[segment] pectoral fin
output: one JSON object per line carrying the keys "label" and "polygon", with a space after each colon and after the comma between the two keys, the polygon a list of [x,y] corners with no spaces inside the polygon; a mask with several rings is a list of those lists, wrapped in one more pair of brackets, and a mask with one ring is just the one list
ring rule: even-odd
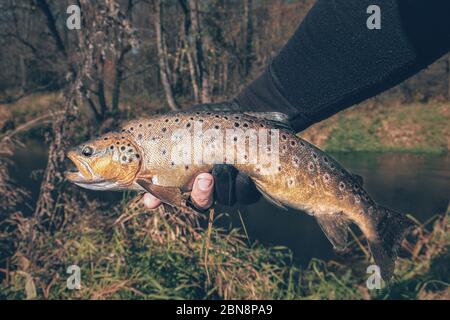
{"label": "pectoral fin", "polygon": [[164,203],[180,208],[185,207],[186,201],[186,194],[181,191],[179,187],[172,187],[156,185],[152,183],[150,179],[144,178],[140,178],[136,180],[139,185],[151,194],[156,197]]}
{"label": "pectoral fin", "polygon": [[341,251],[345,249],[347,245],[348,232],[349,220],[341,213],[337,213],[335,214],[319,214],[315,215],[317,221],[322,230],[325,234],[328,239],[332,244],[335,250]]}
{"label": "pectoral fin", "polygon": [[255,182],[255,185],[258,190],[264,197],[266,199],[271,203],[279,208],[287,211],[288,210],[281,202],[274,198],[264,191],[257,181],[253,181]]}

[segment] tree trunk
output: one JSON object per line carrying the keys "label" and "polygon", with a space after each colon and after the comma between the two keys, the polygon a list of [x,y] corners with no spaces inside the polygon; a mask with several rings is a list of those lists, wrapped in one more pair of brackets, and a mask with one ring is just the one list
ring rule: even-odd
{"label": "tree trunk", "polygon": [[[184,44],[182,40],[180,40],[179,43],[178,48],[175,55],[175,59],[173,64],[172,73],[171,71],[172,76],[171,76],[173,87],[176,91],[180,86],[180,69],[182,68],[184,56]],[[180,35],[182,39],[182,35],[180,31]]]}
{"label": "tree trunk", "polygon": [[118,113],[119,111],[119,106],[120,90],[122,81],[123,73],[123,66],[125,55],[131,50],[131,46],[129,45],[123,49],[115,63],[115,74],[113,87],[112,94],[112,103],[111,101],[113,115]]}
{"label": "tree trunk", "polygon": [[200,23],[198,4],[198,0],[188,0],[189,8],[189,14],[190,18],[191,26],[189,34],[189,44],[193,53],[195,65],[197,76],[197,84],[200,89],[199,91],[200,95],[200,99],[202,103],[207,103],[211,101],[209,91],[210,93],[210,86],[204,56],[204,52],[202,36],[201,32]]}
{"label": "tree trunk", "polygon": [[244,19],[246,27],[245,38],[245,46],[244,69],[245,77],[250,73],[253,60],[254,59],[253,54],[253,0],[244,0]]}
{"label": "tree trunk", "polygon": [[170,109],[175,111],[180,109],[174,97],[172,89],[167,72],[168,69],[167,64],[167,57],[165,56],[163,44],[164,38],[163,40],[162,19],[161,20],[162,12],[162,5],[161,0],[154,0],[153,4],[154,18],[154,23],[156,34],[156,42],[158,57],[159,64],[159,68],[161,80],[165,94],[166,100]]}
{"label": "tree trunk", "polygon": [[[129,44],[124,47],[121,45],[120,47],[121,49],[118,57],[115,62],[115,73],[113,87],[112,92],[111,109],[113,116],[119,112],[119,106],[121,86],[123,78],[124,68],[124,62],[126,54],[132,49],[132,46]],[[126,8],[125,15],[130,22],[132,22],[133,15],[132,17],[133,8],[134,4],[132,0],[128,0]],[[122,37],[121,42],[122,44],[123,39]]]}
{"label": "tree trunk", "polygon": [[229,60],[225,59],[224,60],[222,63],[223,67],[222,86],[222,96],[226,91],[227,93],[228,86],[227,88],[228,82],[228,72],[229,74],[228,65],[228,61]]}
{"label": "tree trunk", "polygon": [[196,64],[194,57],[193,49],[191,44],[192,40],[190,34],[191,21],[190,17],[189,8],[185,0],[179,0],[179,3],[183,11],[183,22],[184,20],[183,27],[183,40],[184,50],[185,50],[188,63],[190,77],[193,90],[194,102],[200,102],[199,95],[199,89],[197,73]]}
{"label": "tree trunk", "polygon": [[45,0],[36,0],[37,5],[42,12],[43,12],[46,17],[47,21],[47,26],[50,31],[50,32],[54,39],[57,47],[60,52],[65,56],[63,57],[67,57],[67,53],[64,44],[58,31],[56,27],[56,21],[54,16],[48,4]]}
{"label": "tree trunk", "polygon": [[97,92],[99,105],[100,107],[100,113],[102,120],[104,120],[108,112],[108,107],[105,94],[104,73],[104,62],[103,57],[100,57],[100,70],[98,70],[98,71]]}
{"label": "tree trunk", "polygon": [[21,94],[25,93],[27,90],[27,69],[24,56],[22,55],[21,54],[19,58],[20,70],[20,88]]}

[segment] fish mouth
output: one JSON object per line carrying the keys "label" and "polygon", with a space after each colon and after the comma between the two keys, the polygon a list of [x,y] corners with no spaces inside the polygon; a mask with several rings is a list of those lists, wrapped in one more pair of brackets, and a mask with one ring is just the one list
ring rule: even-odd
{"label": "fish mouth", "polygon": [[72,162],[75,166],[75,168],[71,170],[65,171],[65,175],[68,180],[73,183],[91,184],[103,182],[105,180],[95,178],[94,174],[88,163],[75,152],[70,150],[67,154],[67,156]]}

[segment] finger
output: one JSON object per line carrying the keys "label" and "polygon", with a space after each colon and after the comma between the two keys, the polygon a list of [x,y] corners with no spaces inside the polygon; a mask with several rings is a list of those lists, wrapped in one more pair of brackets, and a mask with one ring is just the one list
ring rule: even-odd
{"label": "finger", "polygon": [[212,175],[208,173],[200,173],[196,178],[193,185],[193,189],[191,195],[192,200],[197,207],[201,209],[206,209],[210,207],[213,202],[213,198],[214,180]]}
{"label": "finger", "polygon": [[149,209],[154,209],[158,207],[161,203],[161,201],[149,193],[146,193],[143,198],[143,202],[145,206]]}

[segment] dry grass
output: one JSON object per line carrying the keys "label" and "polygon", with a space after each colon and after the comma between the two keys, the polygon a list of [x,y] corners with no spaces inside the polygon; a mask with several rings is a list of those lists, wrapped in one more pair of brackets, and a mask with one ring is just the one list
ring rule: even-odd
{"label": "dry grass", "polygon": [[[449,290],[450,226],[448,214],[432,220],[425,225],[419,225],[404,243],[398,263],[396,278],[382,290],[369,291],[365,285],[365,268],[369,262],[356,241],[352,245],[351,250],[338,261],[326,261],[312,260],[308,268],[302,268],[295,262],[287,249],[266,247],[256,244],[250,245],[238,230],[224,230],[214,227],[208,228],[208,217],[200,217],[200,226],[192,227],[193,220],[177,213],[164,210],[144,212],[123,223],[113,224],[117,217],[126,210],[125,202],[115,207],[90,201],[73,189],[60,199],[66,219],[65,223],[53,231],[32,230],[33,219],[14,214],[5,221],[12,227],[10,233],[4,231],[2,235],[15,243],[16,251],[8,258],[9,264],[5,265],[6,257],[2,257],[2,287],[0,297],[11,299],[33,298],[40,299],[270,299],[433,299],[448,298]],[[73,264],[80,266],[82,274],[82,290],[67,290],[66,285],[66,268]],[[33,251],[28,251],[30,232],[34,232]]]}

